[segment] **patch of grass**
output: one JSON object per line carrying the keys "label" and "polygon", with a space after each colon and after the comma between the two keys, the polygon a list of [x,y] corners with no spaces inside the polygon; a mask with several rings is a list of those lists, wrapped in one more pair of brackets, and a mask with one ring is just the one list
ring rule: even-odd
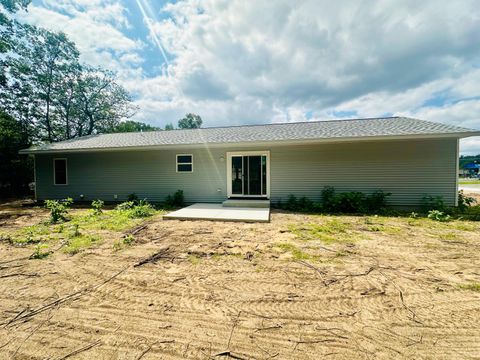
{"label": "patch of grass", "polygon": [[460,238],[460,236],[458,234],[452,232],[441,234],[439,235],[440,239],[449,241],[450,240],[456,240]]}
{"label": "patch of grass", "polygon": [[113,245],[114,250],[117,251],[118,251],[124,248],[132,245],[135,241],[135,237],[131,234],[127,234],[121,239],[115,241]]}
{"label": "patch of grass", "polygon": [[78,235],[80,236],[74,236],[69,239],[67,245],[63,248],[64,252],[72,255],[80,252],[84,250],[100,243],[101,239],[99,236],[95,235],[83,234]]}
{"label": "patch of grass", "polygon": [[49,251],[45,251],[41,250],[44,249],[48,248],[48,245],[43,244],[37,244],[37,245],[35,248],[34,252],[30,257],[30,259],[42,259],[47,257],[52,253]]}
{"label": "patch of grass", "polygon": [[479,292],[480,292],[480,283],[476,282],[472,282],[474,283],[462,284],[457,286],[461,289],[474,291]]}
{"label": "patch of grass", "polygon": [[142,222],[142,219],[136,219],[129,217],[129,215],[126,211],[113,210],[109,211],[105,211],[100,215],[94,216],[91,214],[81,214],[72,216],[71,223],[81,225],[82,228],[88,230],[107,230],[120,232],[132,227]]}
{"label": "patch of grass", "polygon": [[450,225],[456,229],[456,230],[467,231],[476,231],[478,227],[469,223],[461,222],[456,222]]}
{"label": "patch of grass", "polygon": [[21,229],[16,233],[10,237],[10,242],[13,244],[21,245],[36,244],[42,242],[48,241],[54,238],[51,229],[48,225],[42,223],[36,225],[28,226]]}
{"label": "patch of grass", "polygon": [[188,260],[191,264],[196,265],[200,264],[202,262],[202,258],[198,256],[194,255],[189,255],[188,258]]}
{"label": "patch of grass", "polygon": [[325,243],[344,242],[351,242],[351,237],[347,235],[347,230],[351,229],[351,225],[340,221],[336,219],[332,219],[320,224],[316,223],[299,224],[301,225],[292,224],[288,226],[290,232],[297,236],[297,238],[303,241],[319,240]]}
{"label": "patch of grass", "polygon": [[480,185],[480,180],[472,180],[464,181],[460,180],[459,183],[461,185]]}
{"label": "patch of grass", "polygon": [[277,244],[277,247],[284,252],[286,252],[290,253],[295,260],[307,260],[314,259],[317,257],[312,255],[311,255],[303,251],[299,248],[293,244],[289,243],[281,243]]}

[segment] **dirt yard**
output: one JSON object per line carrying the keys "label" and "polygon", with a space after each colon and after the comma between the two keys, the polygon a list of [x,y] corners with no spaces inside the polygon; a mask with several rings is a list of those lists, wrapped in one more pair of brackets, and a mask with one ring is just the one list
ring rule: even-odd
{"label": "dirt yard", "polygon": [[[274,212],[270,224],[163,221],[160,213],[128,231],[135,239],[131,245],[115,250],[113,245],[116,238],[104,233],[105,240],[72,255],[63,252],[61,244],[52,247],[54,253],[41,259],[29,259],[36,246],[13,244],[6,240],[0,241],[0,358],[27,359],[223,359],[339,359],[354,358],[467,359],[480,358],[480,223],[463,221],[437,222],[422,218],[314,216]],[[13,209],[0,206],[0,232],[13,233],[23,226],[36,224],[47,218],[47,212],[38,208]]]}

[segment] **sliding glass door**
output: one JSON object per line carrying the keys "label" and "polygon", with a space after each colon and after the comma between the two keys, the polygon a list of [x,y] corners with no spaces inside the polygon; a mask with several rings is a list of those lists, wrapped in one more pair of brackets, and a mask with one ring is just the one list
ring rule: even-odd
{"label": "sliding glass door", "polygon": [[259,197],[263,197],[267,196],[267,155],[231,155],[231,196]]}

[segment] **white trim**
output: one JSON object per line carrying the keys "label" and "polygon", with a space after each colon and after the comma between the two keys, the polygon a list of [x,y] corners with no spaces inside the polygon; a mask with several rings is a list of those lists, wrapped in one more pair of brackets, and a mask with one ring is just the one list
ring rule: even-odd
{"label": "white trim", "polygon": [[457,139],[456,146],[456,150],[455,173],[455,185],[454,202],[454,206],[458,206],[458,199],[459,179],[459,139]]}
{"label": "white trim", "polygon": [[34,199],[37,200],[37,184],[36,167],[36,159],[35,155],[33,155],[33,159],[34,173]]}
{"label": "white trim", "polygon": [[201,143],[191,144],[174,144],[162,145],[140,146],[132,146],[101,148],[60,149],[38,150],[23,149],[18,152],[21,154],[37,154],[60,153],[83,152],[97,152],[120,151],[139,151],[165,149],[181,149],[204,148],[238,147],[257,146],[271,146],[319,144],[326,143],[358,142],[371,141],[404,140],[413,140],[455,138],[460,138],[480,136],[480,132],[466,132],[462,133],[435,134],[401,135],[379,136],[349,137],[327,138],[287,140],[260,141],[238,142]]}
{"label": "white trim", "polygon": [[[270,199],[270,185],[271,181],[270,172],[270,153],[269,149],[264,151],[244,151],[228,152],[226,153],[227,163],[227,194],[228,198],[235,197],[252,198],[265,197]],[[266,195],[261,194],[259,195],[246,195],[232,194],[232,156],[266,156],[266,177],[267,175],[266,183],[267,187],[266,191]],[[243,168],[243,159],[242,157],[242,170]],[[242,193],[243,191],[243,180],[242,182]],[[263,187],[263,180],[262,185]]]}
{"label": "white trim", "polygon": [[[176,172],[179,173],[193,173],[193,154],[176,154]],[[191,165],[191,171],[178,171],[178,166],[179,164],[182,165]],[[179,155],[180,156],[190,156],[191,158],[191,162],[183,162],[179,163],[178,160]]]}
{"label": "white trim", "polygon": [[[56,186],[64,186],[68,185],[68,162],[67,158],[53,158],[53,184]],[[64,160],[65,162],[65,171],[66,183],[64,184],[57,184],[56,181],[56,176],[55,161],[57,160]]]}

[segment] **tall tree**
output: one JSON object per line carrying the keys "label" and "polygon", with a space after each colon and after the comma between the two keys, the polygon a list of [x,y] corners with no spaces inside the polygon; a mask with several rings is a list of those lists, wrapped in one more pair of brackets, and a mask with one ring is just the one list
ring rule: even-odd
{"label": "tall tree", "polygon": [[80,136],[112,131],[120,120],[128,118],[134,115],[137,109],[132,103],[131,97],[125,89],[116,83],[113,73],[111,72],[96,68],[87,68],[82,75],[79,82],[78,88],[82,114],[77,123],[76,135]]}
{"label": "tall tree", "polygon": [[160,130],[160,128],[152,126],[146,123],[129,120],[125,121],[123,121],[113,128],[111,132],[115,133],[128,132],[142,132],[155,131]]}
{"label": "tall tree", "polygon": [[174,127],[172,123],[169,123],[165,125],[165,130],[174,130]]}
{"label": "tall tree", "polygon": [[200,128],[202,124],[202,120],[200,116],[192,113],[187,113],[186,116],[178,121],[178,127],[181,129],[189,129]]}

